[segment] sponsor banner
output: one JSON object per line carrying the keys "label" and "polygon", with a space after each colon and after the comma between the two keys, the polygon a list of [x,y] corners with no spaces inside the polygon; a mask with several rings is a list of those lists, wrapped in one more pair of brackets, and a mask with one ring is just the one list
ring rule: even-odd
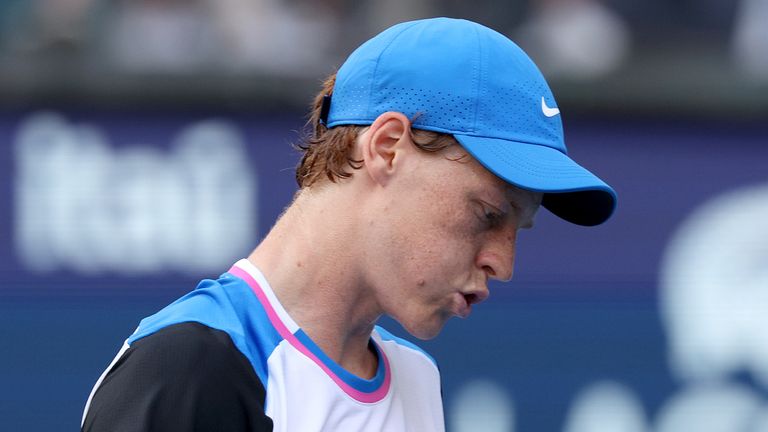
{"label": "sponsor banner", "polygon": [[[514,281],[492,286],[490,301],[476,308],[468,320],[452,320],[438,339],[421,343],[439,361],[443,375],[447,424],[454,431],[496,430],[631,431],[750,431],[768,427],[768,353],[761,338],[768,329],[768,168],[766,125],[681,123],[641,121],[567,121],[566,138],[571,156],[616,188],[620,202],[614,217],[601,227],[585,228],[564,223],[541,210],[535,229],[521,233]],[[76,425],[91,386],[139,319],[193,288],[199,278],[216,276],[255,247],[296,191],[292,173],[299,156],[290,146],[298,140],[302,116],[293,114],[89,112],[59,111],[4,112],[0,117],[0,323],[10,355],[0,357],[4,392],[0,392],[0,413],[11,429],[53,430],[68,422]],[[37,416],[40,403],[53,407],[48,416]],[[399,326],[385,320],[396,333]]]}

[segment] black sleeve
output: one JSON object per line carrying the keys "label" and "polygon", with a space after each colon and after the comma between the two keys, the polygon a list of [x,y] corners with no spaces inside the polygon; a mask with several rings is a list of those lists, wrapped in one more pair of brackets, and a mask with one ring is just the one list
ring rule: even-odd
{"label": "black sleeve", "polygon": [[265,389],[247,359],[236,347],[227,333],[196,323],[182,323],[167,327],[151,335],[134,342],[109,372],[95,393],[81,430],[85,432],[222,431],[244,432],[272,431],[272,420],[264,414]]}

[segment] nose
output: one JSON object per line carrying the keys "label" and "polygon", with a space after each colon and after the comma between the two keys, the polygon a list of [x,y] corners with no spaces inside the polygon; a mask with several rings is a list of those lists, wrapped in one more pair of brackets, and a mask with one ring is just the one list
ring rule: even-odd
{"label": "nose", "polygon": [[477,266],[485,272],[488,278],[506,282],[511,281],[513,273],[516,249],[516,230],[498,233],[491,239],[489,239],[477,255]]}

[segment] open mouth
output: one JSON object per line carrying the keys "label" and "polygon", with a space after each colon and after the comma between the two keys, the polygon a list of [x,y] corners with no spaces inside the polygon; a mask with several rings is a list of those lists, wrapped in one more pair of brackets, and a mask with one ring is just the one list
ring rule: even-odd
{"label": "open mouth", "polygon": [[479,300],[478,296],[475,294],[470,294],[472,293],[468,294],[463,294],[465,300],[467,304],[468,305],[472,305],[478,302]]}
{"label": "open mouth", "polygon": [[473,300],[476,301],[474,294],[469,294],[457,293],[455,308],[456,307],[454,311],[456,315],[462,318],[467,318],[471,312],[471,307]]}

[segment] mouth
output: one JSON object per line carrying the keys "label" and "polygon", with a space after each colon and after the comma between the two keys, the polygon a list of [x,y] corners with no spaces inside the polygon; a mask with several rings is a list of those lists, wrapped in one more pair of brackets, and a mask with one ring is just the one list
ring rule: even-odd
{"label": "mouth", "polygon": [[457,292],[455,300],[456,307],[455,314],[462,318],[467,318],[470,314],[472,309],[472,305],[483,302],[488,296],[488,290],[472,292]]}
{"label": "mouth", "polygon": [[475,294],[467,294],[457,293],[456,297],[457,297],[456,301],[457,305],[456,311],[456,315],[462,318],[466,318],[471,314],[472,304],[479,302]]}
{"label": "mouth", "polygon": [[475,294],[469,293],[471,294],[464,294],[463,296],[465,301],[470,307],[474,304],[479,303],[480,301],[479,297]]}

